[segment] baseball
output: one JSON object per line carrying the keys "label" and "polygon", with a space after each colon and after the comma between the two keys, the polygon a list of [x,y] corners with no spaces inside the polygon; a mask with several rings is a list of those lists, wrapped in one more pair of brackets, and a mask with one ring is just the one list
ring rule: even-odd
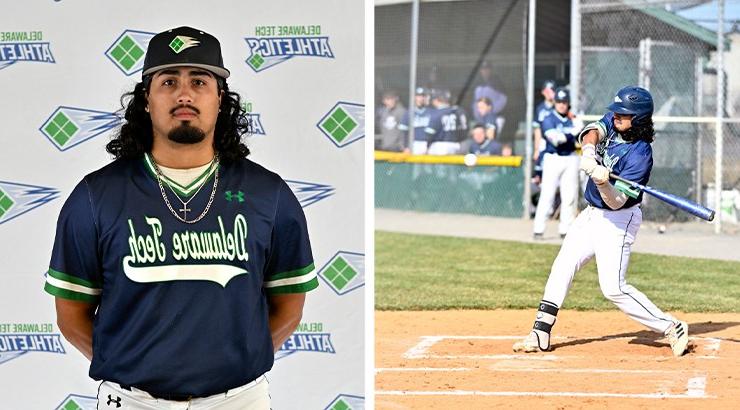
{"label": "baseball", "polygon": [[476,165],[477,161],[477,156],[474,154],[471,153],[464,156],[464,164],[470,167]]}
{"label": "baseball", "polygon": [[658,228],[658,233],[662,234],[665,233],[666,229],[666,226],[664,225],[660,225]]}

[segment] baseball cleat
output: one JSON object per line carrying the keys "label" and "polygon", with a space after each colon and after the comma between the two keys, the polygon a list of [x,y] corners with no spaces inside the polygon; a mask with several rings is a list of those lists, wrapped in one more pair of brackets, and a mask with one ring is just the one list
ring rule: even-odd
{"label": "baseball cleat", "polygon": [[688,346],[688,323],[681,321],[679,321],[674,323],[672,327],[669,330],[667,334],[674,356],[678,357],[683,355],[686,351]]}
{"label": "baseball cleat", "polygon": [[513,352],[520,352],[529,353],[545,351],[539,347],[539,336],[533,331],[521,341],[517,342],[513,345]]}

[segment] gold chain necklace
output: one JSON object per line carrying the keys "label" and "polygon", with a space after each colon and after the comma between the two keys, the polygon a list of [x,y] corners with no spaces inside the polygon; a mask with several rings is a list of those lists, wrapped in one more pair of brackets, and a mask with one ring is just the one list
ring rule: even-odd
{"label": "gold chain necklace", "polygon": [[202,213],[196,218],[192,220],[187,220],[187,212],[192,210],[187,207],[187,206],[195,197],[206,183],[208,179],[207,176],[188,201],[183,201],[168,182],[167,184],[177,199],[182,203],[183,208],[178,211],[183,212],[183,218],[173,208],[168,198],[162,181],[163,177],[162,173],[155,161],[150,155],[149,157],[154,168],[161,194],[167,207],[174,216],[183,223],[193,224],[201,220],[208,212],[213,202],[217,188],[219,172],[218,167],[218,154],[216,154],[211,162],[208,173],[215,166],[214,182],[212,191],[207,204]]}

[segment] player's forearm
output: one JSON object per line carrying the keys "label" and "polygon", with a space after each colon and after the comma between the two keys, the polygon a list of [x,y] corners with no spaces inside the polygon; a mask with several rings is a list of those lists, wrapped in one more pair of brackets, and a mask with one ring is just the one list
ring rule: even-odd
{"label": "player's forearm", "polygon": [[595,146],[599,141],[599,134],[597,130],[593,129],[590,129],[582,135],[581,140],[581,145],[584,146],[590,144]]}
{"label": "player's forearm", "polygon": [[306,295],[298,292],[297,294],[287,294],[270,296],[268,301],[269,307],[269,324],[273,343],[274,351],[277,352],[282,345],[295,330],[300,322]]}
{"label": "player's forearm", "polygon": [[269,319],[270,327],[274,350],[274,352],[277,352],[283,344],[295,330],[299,324],[302,316],[302,312],[276,312],[270,314]]}
{"label": "player's forearm", "polygon": [[61,332],[65,338],[70,343],[84,355],[88,360],[92,360],[93,352],[92,345],[93,325],[93,321],[95,306],[79,302],[64,300],[58,297],[56,302],[57,318],[57,323]]}

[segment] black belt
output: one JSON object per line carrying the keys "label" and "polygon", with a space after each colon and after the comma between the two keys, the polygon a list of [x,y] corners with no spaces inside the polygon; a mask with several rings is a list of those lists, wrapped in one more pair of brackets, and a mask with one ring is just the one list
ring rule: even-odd
{"label": "black belt", "polygon": [[[157,399],[161,399],[171,401],[185,402],[201,397],[199,396],[180,394],[164,394],[152,393],[147,391],[148,394]],[[122,389],[126,390],[131,391],[131,386],[119,385]]]}

